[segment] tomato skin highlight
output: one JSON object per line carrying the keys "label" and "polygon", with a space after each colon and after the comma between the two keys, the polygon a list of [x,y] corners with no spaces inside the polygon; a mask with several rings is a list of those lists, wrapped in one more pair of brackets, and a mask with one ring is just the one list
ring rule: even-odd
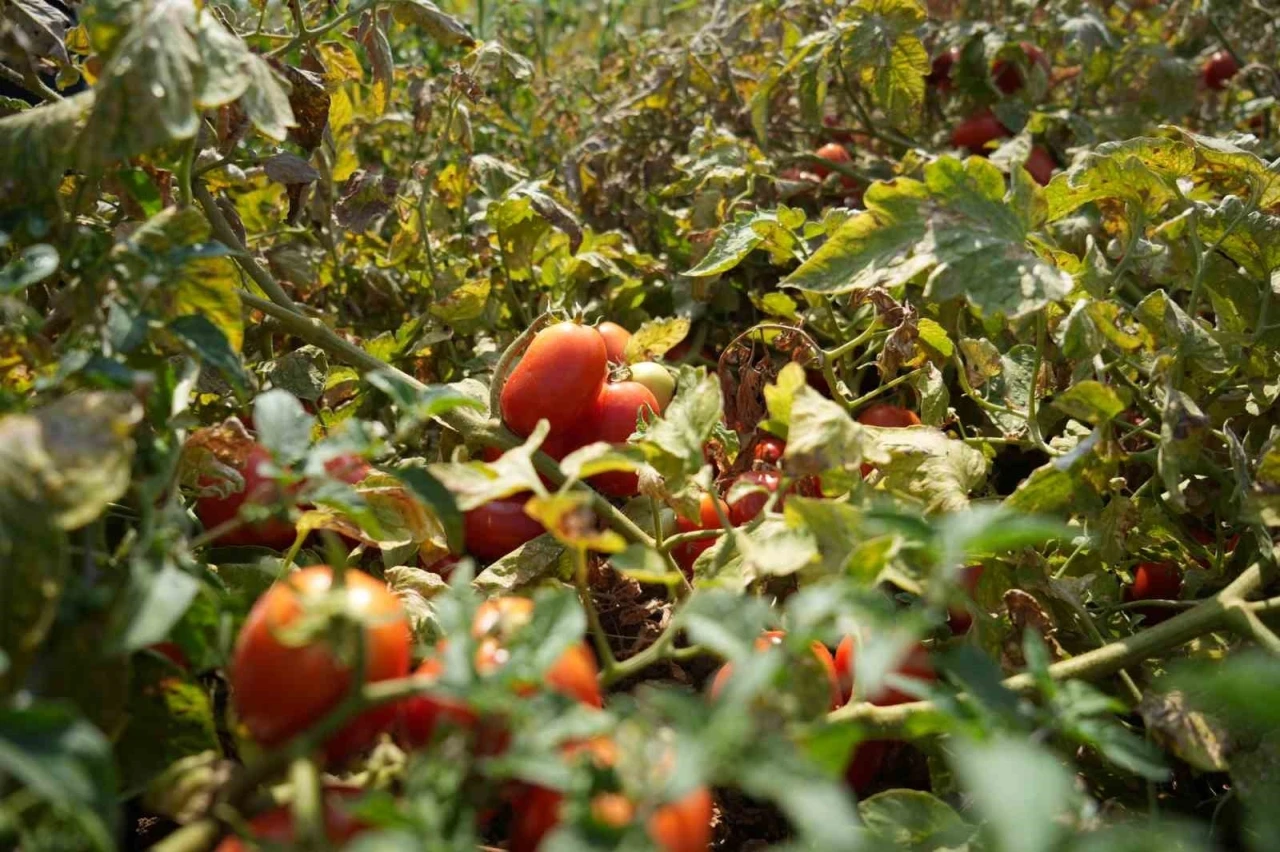
{"label": "tomato skin highlight", "polygon": [[[1135,566],[1133,582],[1125,586],[1122,592],[1123,601],[1128,602],[1147,600],[1175,600],[1180,597],[1183,583],[1182,571],[1176,564],[1165,562],[1142,562]],[[1154,607],[1142,607],[1135,610],[1138,614],[1142,615],[1146,624],[1151,625],[1160,623],[1177,614],[1177,610]]]}
{"label": "tomato skin highlight", "polygon": [[953,129],[950,140],[952,146],[968,150],[972,154],[985,154],[988,143],[1012,135],[1010,132],[990,110],[982,110],[961,122]]}
{"label": "tomato skin highlight", "polygon": [[[304,596],[330,592],[333,570],[328,566],[314,566],[294,572],[270,588],[255,603],[237,639],[230,670],[233,706],[255,740],[266,748],[280,745],[318,720],[347,696],[353,674],[322,638],[297,646],[285,645],[279,634],[304,615]],[[346,571],[344,593],[347,612],[364,620],[365,681],[374,682],[402,677],[409,672],[411,636],[408,622],[400,603],[383,582],[355,569]],[[325,751],[330,760],[339,760],[365,747],[394,719],[395,707],[377,707],[356,718],[326,742]]]}
{"label": "tomato skin highlight", "polygon": [[[996,87],[1003,93],[1007,95],[1015,93],[1024,87],[1025,83],[1023,72],[1017,63],[1007,60],[999,59],[992,64],[991,75]],[[1029,42],[1023,41],[1019,46],[1026,58],[1028,65],[1040,65],[1047,74],[1050,70],[1050,63],[1042,50],[1037,46]]]}
{"label": "tomato skin highlight", "polygon": [[530,496],[527,492],[510,497],[494,500],[464,513],[464,539],[467,552],[479,561],[492,562],[513,551],[522,545],[546,532],[542,524],[525,512],[525,506]]}
{"label": "tomato skin highlight", "polygon": [[1023,166],[1037,183],[1043,186],[1050,182],[1057,165],[1049,151],[1040,145],[1034,145],[1031,150],[1027,159]]}
{"label": "tomato skin highlight", "polygon": [[[653,393],[643,384],[633,381],[607,383],[594,403],[583,416],[582,429],[576,434],[582,445],[599,441],[622,445],[635,432],[639,417],[647,412],[656,415],[661,408]],[[597,490],[607,495],[617,497],[629,497],[638,493],[638,475],[629,471],[611,471],[590,477],[587,482]]]}
{"label": "tomato skin highlight", "polygon": [[626,363],[625,352],[627,344],[632,337],[632,333],[620,325],[610,321],[604,321],[595,328],[604,340],[606,348],[607,360],[614,363]]}
{"label": "tomato skin highlight", "polygon": [[[287,500],[287,496],[276,481],[265,475],[263,468],[273,463],[270,451],[262,444],[254,444],[239,471],[244,480],[244,490],[223,497],[205,496],[196,499],[195,512],[206,530],[211,530],[236,518],[245,503],[266,506],[277,505]],[[218,537],[215,543],[227,546],[259,546],[282,550],[291,546],[296,536],[294,525],[277,517],[262,522],[242,525]],[[200,485],[213,485],[210,480],[202,480]]]}
{"label": "tomato skin highlight", "polygon": [[596,329],[570,322],[562,322],[539,332],[509,376],[500,393],[500,407],[503,421],[518,435],[528,436],[542,418],[548,420],[553,432],[568,433],[599,395],[607,376],[608,350],[604,339]]}
{"label": "tomato skin highlight", "polygon": [[1220,91],[1226,88],[1229,81],[1237,75],[1240,69],[1239,65],[1233,56],[1227,51],[1219,51],[1210,56],[1203,64],[1201,74],[1204,85],[1211,90]]}
{"label": "tomato skin highlight", "polygon": [[[346,803],[342,800],[354,797],[358,791],[340,788],[324,790],[323,797],[323,818],[326,836],[330,842],[339,846],[368,828],[347,812]],[[273,844],[290,844],[296,840],[293,823],[293,815],[290,807],[282,806],[267,811],[251,819],[248,824],[254,841],[266,841]],[[216,848],[214,852],[248,852],[249,847],[237,836],[227,836]]]}
{"label": "tomato skin highlight", "polygon": [[[705,493],[700,500],[700,518],[695,522],[677,514],[676,527],[678,533],[702,530],[721,529],[721,522],[716,509],[717,503],[727,516],[730,509],[721,499]],[[692,578],[693,566],[700,554],[714,545],[718,539],[714,537],[708,537],[679,544],[671,550],[672,558],[686,575]]]}
{"label": "tomato skin highlight", "polygon": [[[822,146],[815,151],[815,156],[827,162],[846,164],[852,161],[852,157],[844,146],[836,142],[830,142]],[[813,164],[810,169],[821,178],[827,177],[834,170],[819,164]]]}

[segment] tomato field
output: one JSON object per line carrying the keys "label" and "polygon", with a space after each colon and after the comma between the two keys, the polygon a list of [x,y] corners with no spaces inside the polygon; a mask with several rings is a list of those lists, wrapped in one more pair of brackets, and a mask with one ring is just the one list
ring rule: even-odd
{"label": "tomato field", "polygon": [[590,850],[887,852],[1267,852],[1280,846],[1280,308],[1280,6],[1262,0],[0,0],[0,850],[586,852]]}

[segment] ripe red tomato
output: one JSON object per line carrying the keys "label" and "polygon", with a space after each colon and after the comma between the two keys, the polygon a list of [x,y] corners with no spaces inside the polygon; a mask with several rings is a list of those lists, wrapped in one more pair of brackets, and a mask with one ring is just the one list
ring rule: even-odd
{"label": "ripe red tomato", "polygon": [[1202,67],[1202,79],[1205,86],[1212,90],[1219,91],[1225,89],[1228,83],[1240,70],[1239,65],[1233,56],[1227,51],[1219,51],[1210,56],[1204,63]]}
{"label": "ripe red tomato", "polygon": [[989,143],[998,139],[1010,136],[1010,132],[990,110],[982,110],[968,117],[954,128],[950,139],[952,146],[965,149],[974,154],[981,154],[985,152]]}
{"label": "ripe red tomato", "polygon": [[371,466],[363,459],[354,453],[346,453],[329,459],[324,466],[327,473],[334,478],[351,485],[359,484],[372,470]]}
{"label": "ripe red tomato", "polygon": [[[1169,562],[1142,562],[1135,566],[1133,582],[1124,587],[1122,594],[1124,602],[1147,600],[1177,600],[1181,594],[1183,581],[1181,568]],[[1177,614],[1176,610],[1154,607],[1143,607],[1136,610],[1144,619],[1147,624],[1158,624]]]}
{"label": "ripe red tomato", "polygon": [[[224,497],[202,496],[196,501],[195,512],[206,530],[211,530],[236,518],[244,504],[263,506],[276,506],[287,501],[287,495],[277,482],[264,474],[263,469],[273,461],[269,449],[259,444],[254,444],[239,471],[244,480],[244,489]],[[277,549],[285,549],[292,545],[296,534],[293,524],[277,517],[258,523],[244,524],[220,536],[216,543],[229,546],[259,546]],[[215,484],[212,480],[202,479],[199,484],[206,487]]]}
{"label": "ripe red tomato", "polygon": [[608,350],[604,338],[596,329],[570,322],[562,322],[545,329],[537,334],[519,362],[511,372],[500,394],[500,407],[503,420],[516,434],[528,436],[541,419],[548,419],[553,432],[569,432],[600,393],[607,376]]}
{"label": "ripe red tomato", "polygon": [[[729,518],[733,526],[742,526],[750,522],[763,511],[771,493],[777,492],[781,478],[776,472],[763,470],[748,470],[738,477],[735,483],[744,483],[766,489],[762,491],[755,491],[739,498],[729,504]],[[777,505],[781,509],[783,499],[780,498]]]}
{"label": "ripe red tomato", "polygon": [[[696,530],[708,530],[721,528],[720,519],[716,509],[717,503],[726,516],[729,512],[727,505],[717,497],[705,493],[700,500],[700,516],[696,523],[678,514],[676,520],[677,533],[690,532]],[[717,540],[714,536],[682,543],[671,550],[672,556],[677,564],[686,575],[692,577],[693,566],[700,554],[714,545]]]}
{"label": "ripe red tomato", "polygon": [[[829,701],[824,710],[835,710],[844,703],[841,685],[833,656],[827,647],[816,641],[810,646],[829,688]],[[709,688],[709,694],[712,700],[716,700],[727,685],[732,676],[732,663],[726,663],[715,673]],[[756,650],[761,651],[781,644],[786,634],[782,631],[766,631],[755,643]]]}
{"label": "ripe red tomato", "polygon": [[1043,186],[1048,184],[1052,178],[1053,173],[1058,167],[1051,153],[1044,146],[1034,145],[1031,150],[1027,159],[1023,166],[1031,175],[1036,182]]}
{"label": "ripe red tomato", "polygon": [[170,641],[166,641],[150,645],[149,649],[165,657],[177,667],[185,671],[190,671],[190,664],[184,651],[178,644]]}
{"label": "ripe red tomato", "polygon": [[[931,682],[936,680],[937,676],[926,648],[918,643],[909,649],[895,670],[897,675],[903,678]],[[838,646],[834,658],[835,667],[846,703],[852,697],[856,670],[855,658],[856,650],[854,637],[846,636]],[[887,684],[882,684],[876,693],[863,699],[878,706],[887,706],[917,701],[917,698]]]}
{"label": "ripe red tomato", "polygon": [[[969,631],[973,622],[973,613],[966,607],[953,606],[948,611],[948,625],[954,635],[959,635]],[[984,570],[984,566],[979,564],[963,567],[958,578],[958,585],[971,597],[973,596]]]}
{"label": "ripe red tomato", "polygon": [[479,561],[491,562],[511,552],[522,545],[546,532],[544,526],[526,513],[524,507],[531,496],[527,492],[510,497],[495,500],[464,513],[464,538],[467,552]]}
{"label": "ripe red tomato", "polygon": [[[506,662],[510,637],[529,623],[533,612],[533,601],[524,598],[502,597],[486,601],[477,610],[472,627],[472,634],[478,641],[476,652],[476,669],[482,676],[495,672]],[[397,738],[406,748],[422,747],[430,742],[437,725],[447,723],[463,727],[472,727],[480,721],[474,711],[464,703],[439,695],[421,694],[401,702],[398,709]],[[544,683],[547,688],[594,708],[603,708],[603,698],[599,684],[599,671],[592,653],[584,643],[569,647],[544,673]],[[505,749],[509,736],[500,725],[490,725],[481,748],[488,754],[496,754]],[[443,672],[443,641],[437,645],[437,655],[429,658],[420,665],[415,674],[437,677]],[[536,688],[532,683],[518,687],[518,694],[531,694]]]}
{"label": "ripe red tomato", "polygon": [[[822,146],[815,152],[815,156],[827,162],[845,164],[852,161],[851,155],[843,145],[835,142],[830,142]],[[811,166],[814,173],[823,178],[831,174],[833,170],[818,164]]]}
{"label": "ripe red tomato", "polygon": [[870,406],[860,412],[857,418],[858,422],[867,425],[876,427],[899,428],[921,425],[921,421],[917,414],[905,408],[885,403],[878,403]]}
{"label": "ripe red tomato", "polygon": [[704,787],[696,789],[678,801],[662,806],[653,814],[648,824],[648,833],[658,847],[665,852],[706,852],[712,840],[713,799],[709,790]]}
{"label": "ripe red tomato", "polygon": [[870,740],[858,743],[845,770],[845,783],[859,795],[866,792],[879,774],[884,762],[890,741]]}
{"label": "ripe red tomato", "polygon": [[[326,837],[331,843],[341,844],[357,835],[367,827],[349,814],[346,799],[354,797],[358,791],[341,788],[334,788],[323,791],[323,815]],[[295,840],[292,810],[288,807],[277,807],[256,816],[248,822],[253,841],[265,841],[271,844],[292,844]],[[215,852],[248,852],[248,848],[238,836],[227,836],[217,847]]]}
{"label": "ripe red tomato", "polygon": [[625,363],[625,352],[627,344],[632,337],[632,333],[620,325],[610,321],[606,321],[595,327],[605,342],[608,362]]}
{"label": "ripe red tomato", "polygon": [[[649,416],[658,414],[661,410],[660,403],[647,386],[635,381],[606,383],[594,404],[583,414],[580,429],[575,433],[581,445],[599,441],[617,444],[625,443],[636,430],[638,420],[642,415]],[[612,471],[590,477],[588,481],[596,490],[613,497],[630,497],[638,492],[638,477],[634,472]]]}
{"label": "ripe red tomato", "polygon": [[[281,635],[305,614],[308,599],[331,592],[332,568],[321,565],[298,570],[273,586],[256,601],[237,639],[230,670],[230,681],[235,711],[257,741],[265,747],[278,746],[320,719],[346,696],[351,686],[351,670],[322,636],[299,644]],[[347,570],[342,595],[344,613],[363,622],[365,680],[373,682],[406,676],[409,670],[411,637],[409,625],[399,601],[383,582],[357,570]],[[326,754],[336,761],[367,746],[394,719],[395,707],[379,707],[360,715],[327,742]]]}
{"label": "ripe red tomato", "polygon": [[[997,88],[1004,94],[1012,94],[1023,88],[1025,81],[1022,69],[1017,62],[1000,59],[994,62],[991,69],[992,78]],[[1043,51],[1031,42],[1022,41],[1019,46],[1025,57],[1027,66],[1040,65],[1047,74],[1051,69],[1049,61]]]}
{"label": "ripe red tomato", "polygon": [[779,438],[767,434],[759,438],[752,449],[752,459],[756,462],[773,466],[780,466],[787,442]]}
{"label": "ripe red tomato", "polygon": [[925,77],[926,84],[935,88],[941,92],[949,92],[953,87],[951,76],[953,66],[959,58],[959,50],[953,47],[943,51],[932,59],[930,74]]}

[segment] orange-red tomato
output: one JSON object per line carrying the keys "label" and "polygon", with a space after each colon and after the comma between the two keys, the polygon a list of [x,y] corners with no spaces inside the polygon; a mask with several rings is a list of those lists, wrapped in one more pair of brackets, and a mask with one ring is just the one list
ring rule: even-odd
{"label": "orange-red tomato", "polygon": [[[856,646],[853,636],[846,636],[837,647],[834,657],[835,667],[845,701],[852,697],[856,670]],[[911,647],[895,670],[900,677],[923,681],[935,681],[937,676],[926,648],[918,643]],[[880,706],[887,706],[917,701],[916,697],[883,683],[876,693],[865,698],[869,703]]]}
{"label": "orange-red tomato", "polygon": [[[624,443],[635,432],[639,418],[643,415],[647,417],[660,413],[661,405],[646,385],[633,381],[606,383],[595,403],[582,415],[581,426],[576,435],[581,445],[599,441],[617,444]],[[612,471],[589,477],[588,482],[597,490],[613,497],[631,497],[638,491],[638,475],[628,471]]]}
{"label": "orange-red tomato", "polygon": [[1240,70],[1239,65],[1233,56],[1227,51],[1219,51],[1210,56],[1204,63],[1202,67],[1202,80],[1207,88],[1217,91],[1225,89],[1228,83]]}
{"label": "orange-red tomato", "polygon": [[[244,504],[272,507],[287,501],[287,495],[277,482],[264,474],[263,469],[272,462],[272,456],[265,446],[256,443],[249,451],[239,472],[245,481],[243,490],[229,494],[225,497],[205,496],[198,498],[194,511],[207,531],[235,519]],[[217,543],[230,546],[259,546],[282,550],[292,545],[296,535],[294,525],[283,519],[271,518],[262,522],[242,525],[218,537]],[[215,484],[209,480],[202,480],[199,485],[206,486]]]}
{"label": "orange-red tomato", "polygon": [[769,435],[765,435],[758,439],[752,450],[752,457],[754,461],[773,466],[780,466],[786,447],[786,442],[779,438]]}
{"label": "orange-red tomato", "polygon": [[353,453],[347,453],[330,458],[325,464],[325,469],[328,474],[336,479],[351,485],[359,484],[372,470],[371,466],[363,459]]}
{"label": "orange-red tomato", "polygon": [[659,808],[653,815],[648,824],[648,834],[663,852],[705,852],[710,845],[712,838],[713,799],[709,789],[699,788],[679,800]]}
{"label": "orange-red tomato", "polygon": [[[997,88],[1004,94],[1012,94],[1023,88],[1025,81],[1022,69],[1017,63],[1009,60],[999,59],[994,62],[991,69],[992,78]],[[1049,60],[1041,49],[1032,43],[1023,41],[1019,46],[1025,56],[1027,65],[1040,65],[1047,74],[1051,69]]]}
{"label": "orange-red tomato", "polygon": [[[839,143],[831,142],[822,146],[815,152],[815,156],[827,162],[845,164],[851,162],[852,158],[847,149]],[[824,166],[815,164],[812,169],[821,179],[831,174],[832,170]]]}
{"label": "orange-red tomato", "polygon": [[945,50],[932,59],[930,73],[926,77],[926,84],[935,88],[941,92],[949,92],[953,86],[951,78],[952,67],[959,58],[959,50],[953,47]]}
{"label": "orange-red tomato", "polygon": [[604,339],[596,329],[570,322],[561,322],[539,332],[509,376],[500,393],[500,407],[503,420],[516,434],[528,436],[541,419],[548,419],[553,432],[568,433],[599,395],[607,377],[608,350]]}
{"label": "orange-red tomato", "polygon": [[1011,135],[1009,131],[990,110],[983,110],[968,117],[953,129],[950,141],[954,147],[967,149],[970,153],[979,154],[985,153],[988,144],[993,141]]}
{"label": "orange-red tomato", "polygon": [[[677,514],[676,527],[678,533],[690,532],[696,530],[705,530],[718,529],[722,526],[716,508],[717,504],[727,516],[729,510],[722,500],[705,493],[700,500],[700,518],[695,522]],[[714,545],[718,539],[709,536],[680,544],[672,549],[672,556],[677,564],[687,576],[692,576],[693,566],[700,554]]]}
{"label": "orange-red tomato", "polygon": [[[473,636],[477,639],[476,668],[483,675],[493,673],[505,663],[507,656],[505,645],[513,633],[528,624],[533,614],[533,601],[524,598],[503,597],[487,600],[477,610],[472,627]],[[438,724],[447,723],[463,727],[473,727],[479,721],[477,715],[465,703],[438,695],[422,694],[401,702],[398,709],[397,738],[406,747],[420,747],[430,742]],[[584,643],[570,647],[544,674],[544,683],[547,688],[594,708],[603,707],[603,698],[599,684],[599,671],[592,653]],[[497,753],[505,748],[508,737],[499,725],[488,732],[486,752]],[[442,658],[438,653],[423,662],[414,674],[438,677],[443,670]],[[532,684],[519,687],[520,694],[529,694],[536,688]],[[437,653],[445,648],[443,640],[437,647]]]}
{"label": "orange-red tomato", "polygon": [[[1133,582],[1124,587],[1122,594],[1124,602],[1131,602],[1145,600],[1175,600],[1180,597],[1183,583],[1182,570],[1176,565],[1166,562],[1142,562],[1135,566]],[[1153,607],[1143,607],[1136,610],[1148,624],[1160,623],[1176,614],[1176,610]]]}
{"label": "orange-red tomato", "polygon": [[608,361],[618,363],[625,363],[625,349],[632,336],[631,332],[617,323],[606,321],[597,326],[597,330],[603,338],[605,342]]}
{"label": "orange-red tomato", "polygon": [[1037,183],[1043,186],[1049,184],[1057,165],[1049,151],[1041,145],[1034,145],[1031,150],[1027,159],[1023,166]]}
{"label": "orange-red tomato", "polygon": [[[285,637],[285,632],[305,614],[307,599],[331,592],[333,575],[331,567],[320,565],[298,570],[274,585],[256,601],[237,639],[229,674],[235,710],[254,738],[265,747],[275,747],[314,724],[343,699],[352,686],[352,671],[321,634],[300,644]],[[364,679],[373,682],[402,677],[409,672],[411,635],[409,625],[399,601],[383,582],[357,570],[347,570],[343,590],[343,613],[363,622]],[[395,707],[377,707],[356,718],[330,739],[325,752],[332,759],[341,759],[368,745],[394,719]]]}
{"label": "orange-red tomato", "polygon": [[176,666],[185,671],[190,671],[190,663],[183,649],[176,643],[169,641],[152,644],[149,649],[165,657]]}
{"label": "orange-red tomato", "polygon": [[[326,790],[323,797],[323,815],[326,837],[332,843],[340,845],[367,828],[348,812],[346,799],[356,795],[356,791],[338,788]],[[295,841],[292,810],[288,807],[277,807],[260,814],[249,821],[250,833],[254,841],[263,841],[273,844],[289,844]],[[215,852],[248,852],[249,847],[237,836],[227,836],[217,847]]]}
{"label": "orange-red tomato", "polygon": [[494,500],[464,513],[464,539],[467,552],[479,561],[490,562],[498,559],[546,532],[544,526],[526,513],[524,508],[531,496],[526,492],[511,497]]}
{"label": "orange-red tomato", "polygon": [[895,428],[902,428],[919,425],[921,421],[917,414],[905,408],[885,403],[878,403],[870,406],[860,412],[857,418],[858,422],[868,426]]}
{"label": "orange-red tomato", "polygon": [[[763,511],[770,495],[778,490],[780,478],[777,472],[765,470],[748,470],[738,477],[735,483],[744,483],[764,489],[763,491],[754,491],[733,501],[729,506],[729,517],[732,526],[741,526],[747,524]],[[783,498],[779,498],[777,506],[781,509]]]}
{"label": "orange-red tomato", "polygon": [[[829,687],[829,701],[826,709],[834,710],[845,703],[835,661],[829,649],[820,642],[814,641],[811,646],[814,655]],[[715,674],[709,688],[709,695],[713,700],[717,699],[732,677],[732,663],[726,663]],[[782,631],[766,631],[755,643],[755,649],[762,651],[781,644],[786,634]]]}
{"label": "orange-red tomato", "polygon": [[[953,606],[948,610],[948,625],[953,635],[958,635],[968,632],[973,622],[973,614],[967,607]],[[984,570],[984,566],[979,564],[963,567],[958,578],[958,585],[972,598]]]}
{"label": "orange-red tomato", "polygon": [[845,780],[849,787],[859,794],[865,793],[879,774],[884,762],[890,742],[882,740],[870,740],[859,743],[851,757],[845,771]]}

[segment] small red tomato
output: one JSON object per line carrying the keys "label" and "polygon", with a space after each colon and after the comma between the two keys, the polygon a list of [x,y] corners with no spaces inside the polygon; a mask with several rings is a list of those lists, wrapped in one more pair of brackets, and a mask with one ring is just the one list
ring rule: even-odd
{"label": "small red tomato", "polygon": [[[967,607],[953,606],[948,610],[948,624],[951,631],[955,636],[968,632],[973,622],[973,614]],[[958,585],[972,598],[983,573],[984,566],[979,564],[963,567],[958,578]]]}
{"label": "small red tomato", "polygon": [[[845,164],[849,163],[852,159],[847,149],[839,143],[831,142],[822,146],[815,152],[815,156],[827,162]],[[823,179],[833,171],[824,166],[815,164],[812,168],[813,172]]]}
{"label": "small red tomato", "polygon": [[479,561],[492,562],[513,551],[522,545],[546,532],[542,524],[527,514],[524,508],[530,496],[527,492],[511,497],[494,500],[464,513],[464,538],[467,552]]}
{"label": "small red tomato", "polygon": [[[287,495],[277,482],[264,474],[263,469],[272,462],[271,452],[264,446],[254,443],[239,471],[244,480],[244,489],[224,497],[206,496],[198,498],[194,511],[207,531],[235,519],[244,505],[277,506],[287,501]],[[220,536],[216,543],[229,546],[259,546],[277,549],[285,549],[292,545],[296,534],[293,524],[282,519],[272,518],[259,523],[244,524]],[[200,486],[210,486],[216,484],[210,480],[201,480]]]}
{"label": "small red tomato", "polygon": [[[366,827],[350,814],[345,800],[355,796],[358,791],[341,788],[325,790],[323,796],[323,815],[326,837],[331,843],[340,845],[363,831]],[[293,823],[292,809],[288,807],[276,807],[251,819],[248,824],[253,841],[265,841],[273,846],[291,844],[296,840]],[[248,852],[249,848],[259,849],[257,842],[250,848],[238,836],[227,836],[217,847],[215,852]]]}
{"label": "small red tomato", "polygon": [[[844,703],[842,690],[834,659],[828,647],[816,641],[811,644],[812,651],[828,687],[828,701],[823,710],[835,710]],[[726,663],[715,673],[709,688],[709,695],[712,700],[717,700],[731,678],[733,669],[731,663]],[[764,633],[755,643],[756,650],[761,651],[781,644],[786,634],[782,631],[772,630]]]}
{"label": "small red tomato", "polygon": [[553,432],[568,432],[599,395],[607,376],[608,350],[603,336],[594,328],[570,322],[562,322],[545,329],[537,334],[509,376],[500,393],[500,407],[503,420],[516,434],[528,436],[541,419],[548,419]]}
{"label": "small red tomato", "polygon": [[866,792],[879,774],[884,762],[890,741],[870,740],[859,743],[851,757],[845,771],[845,780],[847,785],[859,795]]}
{"label": "small red tomato", "polygon": [[352,453],[346,453],[329,459],[324,466],[327,473],[334,478],[351,485],[359,484],[372,470],[371,466],[363,459]]}
{"label": "small red tomato", "polygon": [[[321,633],[302,641],[284,634],[308,613],[308,601],[332,593],[332,569],[328,566],[314,566],[294,572],[272,587],[256,601],[237,639],[230,670],[230,681],[235,711],[256,740],[265,747],[279,746],[320,719],[344,698],[351,687],[352,672]],[[383,582],[357,570],[347,570],[342,591],[342,613],[363,623],[364,675],[368,683],[406,676],[409,671],[411,632],[399,600]],[[326,754],[336,761],[367,746],[394,719],[395,707],[378,707],[356,718],[326,742]]]}
{"label": "small red tomato", "polygon": [[757,462],[775,467],[780,465],[786,448],[786,441],[770,435],[765,435],[759,438],[752,449],[752,459]]}
{"label": "small red tomato", "polygon": [[[717,504],[727,516],[730,511],[721,499],[705,493],[700,501],[700,518],[695,522],[677,514],[676,527],[678,533],[691,532],[695,530],[721,529],[721,522],[716,508]],[[716,543],[717,538],[709,536],[680,544],[672,549],[672,556],[677,564],[687,576],[692,576],[693,566],[699,556]]]}
{"label": "small red tomato", "polygon": [[894,428],[903,428],[921,425],[921,421],[918,415],[906,408],[885,403],[876,403],[862,410],[857,417],[858,422],[868,426]]}
{"label": "small red tomato", "polygon": [[[750,470],[745,472],[736,479],[734,483],[742,483],[763,488],[765,491],[754,491],[729,503],[729,518],[733,526],[743,526],[758,516],[764,509],[770,494],[776,492],[779,486],[780,478],[776,472],[761,470]],[[781,509],[783,499],[780,498],[776,506]]]}
{"label": "small red tomato", "polygon": [[1240,70],[1239,65],[1233,56],[1227,51],[1219,51],[1210,56],[1204,63],[1202,67],[1202,79],[1205,86],[1212,90],[1219,91],[1225,89],[1228,83]]}
{"label": "small red tomato", "polygon": [[605,341],[608,361],[618,363],[624,363],[626,347],[633,334],[617,323],[606,321],[597,326],[597,330]]}
{"label": "small red tomato", "polygon": [[988,144],[998,139],[1010,136],[1010,132],[990,110],[982,110],[965,119],[953,129],[950,139],[952,146],[965,149],[974,154],[981,154],[986,152]]}
{"label": "small red tomato", "polygon": [[173,642],[167,641],[154,644],[148,647],[150,650],[162,655],[176,666],[184,671],[190,671],[190,664],[183,649],[177,644]]}
{"label": "small red tomato", "polygon": [[1043,186],[1048,184],[1052,178],[1053,173],[1057,167],[1053,157],[1047,149],[1039,145],[1034,145],[1031,150],[1027,159],[1023,166],[1038,184]]}
{"label": "small red tomato", "polygon": [[[1180,597],[1182,589],[1182,571],[1178,566],[1167,562],[1142,562],[1135,566],[1133,582],[1125,586],[1122,593],[1124,602],[1131,602],[1145,600],[1175,600]],[[1147,624],[1158,624],[1177,614],[1177,610],[1154,607],[1143,607],[1136,610],[1144,619]]]}
{"label": "small red tomato", "polygon": [[[1023,88],[1025,81],[1023,71],[1019,64],[1013,61],[998,58],[993,64],[991,70],[992,78],[997,88],[1004,94],[1012,94]],[[1027,66],[1040,65],[1047,75],[1051,69],[1049,61],[1042,50],[1031,42],[1022,41],[1019,46],[1025,57]]]}
{"label": "small red tomato", "polygon": [[[606,383],[595,403],[582,416],[581,426],[576,434],[582,445],[598,441],[622,445],[635,432],[640,417],[656,415],[662,410],[657,399],[646,385],[633,381]],[[613,497],[630,497],[638,492],[638,478],[636,472],[612,471],[591,476],[587,482],[598,491]]]}
{"label": "small red tomato", "polygon": [[[906,653],[897,666],[895,673],[902,678],[931,682],[937,679],[928,651],[923,645],[916,643]],[[834,658],[835,667],[845,700],[852,697],[856,671],[855,657],[857,652],[853,636],[846,636],[838,646]],[[874,705],[887,706],[911,702],[919,699],[887,684],[882,684],[877,692],[863,699]]]}
{"label": "small red tomato", "polygon": [[959,58],[959,50],[953,47],[944,51],[933,58],[930,72],[925,79],[926,84],[935,88],[941,92],[949,92],[953,86],[951,78],[952,69],[955,63]]}
{"label": "small red tomato", "polygon": [[713,800],[710,791],[701,786],[679,800],[660,807],[649,820],[648,833],[659,849],[665,852],[706,852],[712,841]]}

